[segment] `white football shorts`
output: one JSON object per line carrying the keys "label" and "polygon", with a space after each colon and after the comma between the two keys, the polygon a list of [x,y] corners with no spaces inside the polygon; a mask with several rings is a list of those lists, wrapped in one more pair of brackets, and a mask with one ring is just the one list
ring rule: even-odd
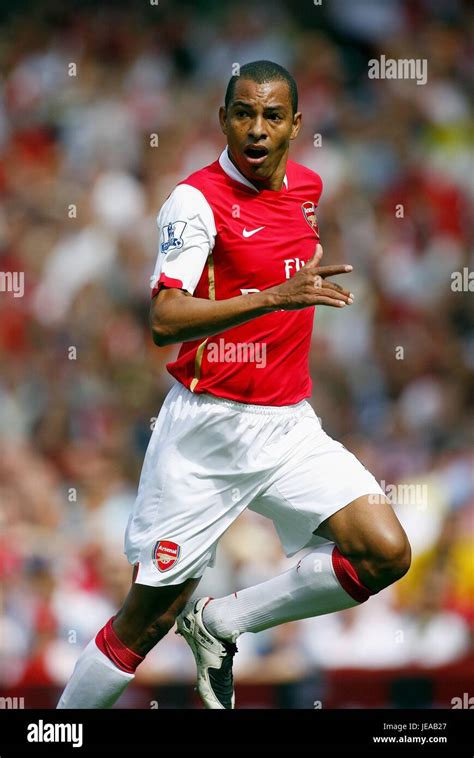
{"label": "white football shorts", "polygon": [[273,520],[286,555],[291,556],[303,548],[328,541],[312,534],[324,520],[360,496],[384,493],[374,477],[351,452],[324,432],[319,419],[307,401],[284,407],[248,405],[203,394],[194,394],[177,382],[168,394],[159,414],[145,455],[137,496],[125,534],[125,553],[129,562],[138,567],[135,581],[140,584],[155,586],[171,585],[202,576],[206,568],[213,565],[219,539],[246,507]]}

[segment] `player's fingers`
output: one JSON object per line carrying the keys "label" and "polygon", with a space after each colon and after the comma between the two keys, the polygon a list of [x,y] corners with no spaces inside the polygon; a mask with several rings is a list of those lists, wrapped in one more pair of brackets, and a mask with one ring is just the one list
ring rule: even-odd
{"label": "player's fingers", "polygon": [[323,280],[323,284],[322,286],[326,288],[331,289],[337,290],[342,292],[344,289],[339,283],[335,282],[327,281]]}
{"label": "player's fingers", "polygon": [[333,307],[344,307],[347,303],[343,300],[334,298],[329,296],[325,294],[326,295],[318,295],[314,304],[317,305],[325,305]]}
{"label": "player's fingers", "polygon": [[345,289],[340,285],[338,283],[326,281],[327,280],[322,280],[322,288],[328,290],[333,290],[340,293],[342,297],[343,296],[350,299],[352,302],[354,299],[354,295],[349,291]]}
{"label": "player's fingers", "polygon": [[353,270],[353,266],[348,264],[340,264],[338,265],[326,266],[318,267],[317,271],[316,273],[324,278],[324,277],[351,272]]}
{"label": "player's fingers", "polygon": [[349,302],[349,298],[336,290],[332,290],[325,288],[320,288],[317,295],[331,300],[344,302],[346,304]]}

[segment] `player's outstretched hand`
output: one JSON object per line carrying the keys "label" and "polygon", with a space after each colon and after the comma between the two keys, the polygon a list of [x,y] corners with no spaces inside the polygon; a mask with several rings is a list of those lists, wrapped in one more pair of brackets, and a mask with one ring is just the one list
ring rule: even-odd
{"label": "player's outstretched hand", "polygon": [[313,257],[290,279],[272,289],[277,296],[280,310],[296,310],[315,305],[327,305],[333,307],[342,307],[353,304],[354,295],[335,283],[326,281],[326,277],[352,272],[353,266],[345,264],[326,266],[319,266],[323,251],[322,246],[318,243]]}

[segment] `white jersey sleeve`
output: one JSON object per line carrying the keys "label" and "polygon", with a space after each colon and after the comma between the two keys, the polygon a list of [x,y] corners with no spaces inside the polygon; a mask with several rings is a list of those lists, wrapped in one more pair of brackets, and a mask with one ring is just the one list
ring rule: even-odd
{"label": "white jersey sleeve", "polygon": [[181,184],[175,188],[160,210],[157,220],[159,231],[159,249],[154,273],[151,282],[154,296],[159,290],[161,285],[183,289],[193,294],[200,278],[208,257],[214,246],[216,230],[212,209],[201,191],[189,185]]}

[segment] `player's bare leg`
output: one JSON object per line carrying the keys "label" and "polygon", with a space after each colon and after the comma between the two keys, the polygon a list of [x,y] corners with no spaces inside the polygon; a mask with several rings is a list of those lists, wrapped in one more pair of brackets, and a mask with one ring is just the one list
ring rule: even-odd
{"label": "player's bare leg", "polygon": [[57,707],[61,709],[80,708],[109,708],[114,704],[135,675],[135,671],[146,655],[171,629],[177,616],[182,610],[199,582],[199,579],[189,579],[181,584],[164,587],[152,587],[133,583],[120,611],[98,633],[95,639],[89,643],[77,661],[73,674],[62,695]]}
{"label": "player's bare leg", "polygon": [[[245,632],[258,632],[283,623],[325,614],[356,606],[403,576],[410,566],[411,552],[407,537],[388,500],[377,495],[375,505],[370,495],[358,498],[325,520],[315,532],[336,544],[325,544],[309,553],[292,569],[267,581],[220,599],[204,598],[188,606],[178,620],[178,628],[183,628],[183,619],[195,625],[199,633],[207,630],[214,639],[234,643],[239,635]],[[217,682],[221,690],[229,689],[232,684],[230,665]],[[204,693],[200,690],[207,707],[224,707],[212,704],[217,698],[207,693],[208,687]],[[188,639],[192,648],[200,642]],[[198,664],[198,680],[203,667]]]}
{"label": "player's bare leg", "polygon": [[227,597],[210,601],[204,612],[204,620],[209,629],[225,639],[235,640],[238,635],[247,631],[257,632],[288,621],[320,615],[357,605],[402,577],[410,566],[410,547],[406,535],[389,502],[385,500],[374,504],[368,496],[362,496],[338,511],[321,524],[315,533],[335,543],[324,545],[310,552],[292,569],[259,585],[242,590]]}
{"label": "player's bare leg", "polygon": [[114,631],[122,642],[135,652],[144,657],[168,632],[173,626],[177,616],[183,609],[199,582],[199,579],[190,579],[181,584],[162,587],[151,587],[139,584],[133,584],[123,606],[114,619],[113,624]]}
{"label": "player's bare leg", "polygon": [[357,499],[331,516],[316,530],[316,534],[335,542],[341,554],[347,558],[354,567],[360,580],[372,593],[376,593],[399,579],[408,571],[411,560],[411,548],[406,534],[388,500],[383,500],[378,496],[365,496]]}

